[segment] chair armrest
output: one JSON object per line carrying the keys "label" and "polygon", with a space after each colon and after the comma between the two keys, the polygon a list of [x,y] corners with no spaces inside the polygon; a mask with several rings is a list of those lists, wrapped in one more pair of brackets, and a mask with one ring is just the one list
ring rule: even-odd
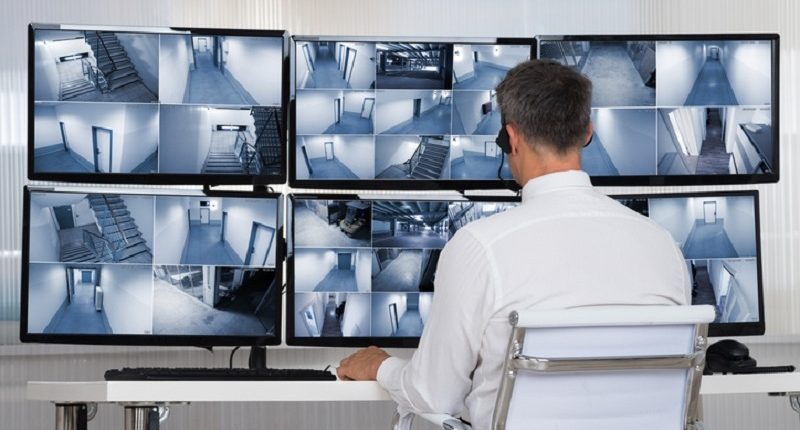
{"label": "chair armrest", "polygon": [[435,414],[423,414],[419,415],[420,418],[445,430],[471,430],[471,427],[457,418],[446,414]]}

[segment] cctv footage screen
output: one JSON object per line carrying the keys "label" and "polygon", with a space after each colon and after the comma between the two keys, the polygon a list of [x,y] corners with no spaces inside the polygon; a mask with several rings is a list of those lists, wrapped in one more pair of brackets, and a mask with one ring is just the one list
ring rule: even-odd
{"label": "cctv footage screen", "polygon": [[415,339],[420,336],[427,320],[433,295],[436,267],[442,248],[459,229],[469,223],[507,210],[518,204],[511,201],[364,200],[298,197],[292,200],[292,228],[291,249],[288,316],[289,342],[308,345],[331,345],[349,343],[337,339],[357,337],[362,344],[391,344],[390,339]]}
{"label": "cctv footage screen", "polygon": [[620,203],[648,217],[667,230],[683,253],[692,283],[692,305],[712,305],[717,313],[714,323],[753,323],[761,321],[761,300],[760,267],[758,239],[757,203],[755,194],[746,192],[737,194],[712,194],[657,197],[653,196],[627,198],[623,196],[616,197]]}
{"label": "cctv footage screen", "polygon": [[751,35],[747,36],[691,37],[644,37],[560,36],[539,38],[539,58],[557,61],[581,73],[591,80],[593,85],[591,118],[594,126],[592,141],[583,151],[582,168],[594,178],[661,177],[668,183],[716,183],[774,182],[778,179],[777,96],[777,35]]}
{"label": "cctv footage screen", "polygon": [[263,179],[284,177],[284,167],[283,74],[285,50],[283,32],[256,32],[213,30],[176,31],[155,28],[150,32],[119,27],[83,28],[68,26],[36,26],[31,29],[32,134],[31,139],[32,174],[37,178],[110,182],[110,175],[126,175],[138,181],[159,182],[181,177],[191,183],[208,183],[208,176],[225,177],[219,181],[250,183],[255,176]]}
{"label": "cctv footage screen", "polygon": [[533,40],[523,40],[488,43],[445,43],[381,41],[363,42],[340,40],[295,40],[296,113],[293,179],[299,181],[412,181],[483,180],[512,179],[507,164],[502,162],[501,152],[494,142],[500,128],[500,115],[494,89],[513,66],[532,58]]}
{"label": "cctv footage screen", "polygon": [[25,232],[28,237],[26,296],[27,334],[62,336],[68,335],[239,336],[258,337],[281,336],[277,331],[280,315],[280,279],[276,277],[276,256],[280,199],[268,198],[56,192],[31,191]]}

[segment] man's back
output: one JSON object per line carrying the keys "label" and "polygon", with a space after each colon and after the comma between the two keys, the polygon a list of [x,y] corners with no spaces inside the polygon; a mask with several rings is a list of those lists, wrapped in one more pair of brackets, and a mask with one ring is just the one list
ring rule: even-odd
{"label": "man's back", "polygon": [[[686,304],[689,299],[690,285],[686,264],[668,232],[645,217],[623,206],[593,189],[586,174],[577,170],[542,176],[528,183],[523,190],[523,204],[511,210],[468,225],[460,230],[443,251],[437,271],[434,298],[428,322],[417,352],[399,379],[407,383],[401,389],[414,410],[459,413],[465,406],[476,429],[489,428],[510,330],[507,317],[513,309],[556,309],[602,305],[665,305]],[[406,363],[389,361],[378,373],[378,381],[389,381],[393,369]],[[448,381],[449,387],[444,389],[434,381]]]}

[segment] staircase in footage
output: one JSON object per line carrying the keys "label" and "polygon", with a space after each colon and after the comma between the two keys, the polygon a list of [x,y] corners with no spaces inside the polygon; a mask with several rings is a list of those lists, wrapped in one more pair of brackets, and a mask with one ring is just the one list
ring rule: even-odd
{"label": "staircase in footage", "polygon": [[118,195],[101,194],[89,195],[88,201],[95,217],[100,235],[90,230],[83,230],[83,237],[81,242],[63,245],[61,249],[61,261],[82,262],[109,262],[152,263],[152,253],[125,204]]}
{"label": "staircase in footage", "polygon": [[142,82],[141,78],[116,35],[112,32],[84,31],[84,38],[96,62],[90,61],[88,57],[81,58],[82,77],[66,81],[61,83],[61,100],[69,100],[90,92],[97,91],[107,93],[133,83]]}
{"label": "staircase in footage", "polygon": [[417,150],[408,162],[411,166],[410,177],[416,179],[440,179],[449,153],[449,147],[438,143],[434,143],[434,139],[428,137],[424,137]]}
{"label": "staircase in footage", "polygon": [[255,136],[248,130],[236,131],[217,131],[214,135],[202,169],[202,173],[219,174],[276,175],[280,174],[282,164],[281,125],[281,108],[269,107],[252,107],[250,113],[254,120]]}

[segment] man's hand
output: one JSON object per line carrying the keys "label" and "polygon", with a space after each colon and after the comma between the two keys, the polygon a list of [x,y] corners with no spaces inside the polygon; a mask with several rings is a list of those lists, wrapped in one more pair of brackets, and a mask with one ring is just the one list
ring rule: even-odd
{"label": "man's hand", "polygon": [[390,357],[386,352],[379,348],[373,346],[361,350],[343,359],[337,369],[337,376],[342,380],[376,380],[379,367],[384,360]]}

